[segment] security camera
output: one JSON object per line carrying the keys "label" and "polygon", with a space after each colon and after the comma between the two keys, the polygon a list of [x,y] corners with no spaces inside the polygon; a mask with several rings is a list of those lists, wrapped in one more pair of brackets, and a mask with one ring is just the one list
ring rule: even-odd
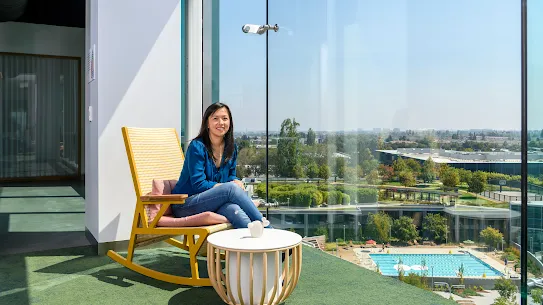
{"label": "security camera", "polygon": [[245,33],[258,34],[262,34],[262,26],[260,25],[251,24],[247,24],[242,27],[242,31]]}
{"label": "security camera", "polygon": [[242,31],[245,33],[257,34],[261,35],[265,33],[266,33],[267,30],[274,30],[276,33],[279,29],[279,28],[277,24],[273,26],[267,25],[266,25],[265,25],[245,24],[247,25],[242,26]]}

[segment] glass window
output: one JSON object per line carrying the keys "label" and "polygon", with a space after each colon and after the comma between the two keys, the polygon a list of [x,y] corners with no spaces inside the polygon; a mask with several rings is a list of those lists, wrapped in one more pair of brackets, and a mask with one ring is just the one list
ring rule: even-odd
{"label": "glass window", "polygon": [[[236,140],[241,148],[238,175],[255,179],[254,196],[268,201],[273,226],[282,229],[291,229],[309,236],[324,235],[331,244],[347,240],[363,245],[367,243],[390,244],[396,254],[410,254],[416,245],[446,245],[451,247],[428,247],[424,254],[446,255],[449,251],[460,254],[467,250],[477,257],[477,266],[489,266],[492,276],[481,271],[470,276],[485,278],[485,289],[494,289],[493,282],[502,276],[510,283],[518,283],[520,236],[520,197],[521,107],[520,6],[518,2],[502,0],[468,1],[328,1],[272,0],[265,2],[237,0],[220,8],[220,100],[231,106],[236,122]],[[543,192],[537,149],[532,144],[530,188],[536,200]],[[271,25],[278,23],[279,32],[269,31],[267,48],[265,35],[244,34],[239,27],[244,24],[262,25],[267,14]],[[536,144],[543,136],[543,126],[537,125],[538,111],[532,110],[531,140]],[[540,235],[533,230],[542,222],[538,211],[529,221],[533,228],[532,249],[541,249]],[[534,59],[532,81],[537,82],[538,59]],[[369,263],[364,267],[374,270],[378,265]],[[383,275],[399,275],[392,270]],[[358,251],[347,246],[344,251]],[[458,263],[453,274],[462,266]]]}
{"label": "glass window", "polygon": [[80,176],[81,154],[81,80],[80,59],[76,58],[0,53],[0,180],[52,177],[76,177]]}
{"label": "glass window", "polygon": [[528,123],[528,184],[527,188],[528,196],[528,234],[527,238],[528,244],[526,248],[529,251],[527,264],[528,284],[527,288],[530,294],[538,288],[534,286],[533,279],[540,278],[543,274],[543,269],[541,264],[543,252],[543,229],[542,224],[543,218],[541,213],[543,208],[543,200],[538,196],[543,194],[541,190],[542,179],[541,172],[543,156],[543,120],[540,118],[543,113],[543,89],[541,85],[543,78],[543,57],[539,54],[543,54],[543,30],[541,19],[543,16],[543,2],[530,0],[526,2],[528,7],[527,16],[527,85],[528,111],[527,115]]}

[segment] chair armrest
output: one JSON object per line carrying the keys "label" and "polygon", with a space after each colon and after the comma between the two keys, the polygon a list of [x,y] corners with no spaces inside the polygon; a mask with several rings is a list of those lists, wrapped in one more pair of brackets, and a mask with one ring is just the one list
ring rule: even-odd
{"label": "chair armrest", "polygon": [[169,195],[145,195],[140,197],[140,200],[144,202],[175,202],[184,203],[185,199],[188,198],[188,194],[173,194]]}

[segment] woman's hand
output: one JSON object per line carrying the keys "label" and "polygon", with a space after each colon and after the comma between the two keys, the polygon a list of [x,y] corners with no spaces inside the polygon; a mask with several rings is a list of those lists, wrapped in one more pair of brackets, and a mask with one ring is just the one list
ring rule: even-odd
{"label": "woman's hand", "polygon": [[243,182],[239,180],[234,180],[231,182],[233,182],[242,189],[245,190],[245,188]]}

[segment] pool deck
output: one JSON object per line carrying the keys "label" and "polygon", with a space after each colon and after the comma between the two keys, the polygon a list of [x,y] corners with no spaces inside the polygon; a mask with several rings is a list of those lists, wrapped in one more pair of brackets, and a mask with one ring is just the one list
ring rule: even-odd
{"label": "pool deck", "polygon": [[[433,247],[415,247],[387,248],[384,253],[380,248],[352,248],[359,261],[359,265],[367,269],[375,271],[375,264],[369,254],[449,254],[449,250],[453,254],[464,254],[465,251],[469,251],[471,254],[489,265],[500,272],[506,274],[510,274],[513,272],[511,267],[509,267],[507,273],[503,263],[488,255],[487,253],[479,251],[474,248],[446,247],[435,246]],[[465,278],[480,278],[478,277],[470,277],[466,276]],[[486,278],[499,278],[490,276],[489,276]]]}

